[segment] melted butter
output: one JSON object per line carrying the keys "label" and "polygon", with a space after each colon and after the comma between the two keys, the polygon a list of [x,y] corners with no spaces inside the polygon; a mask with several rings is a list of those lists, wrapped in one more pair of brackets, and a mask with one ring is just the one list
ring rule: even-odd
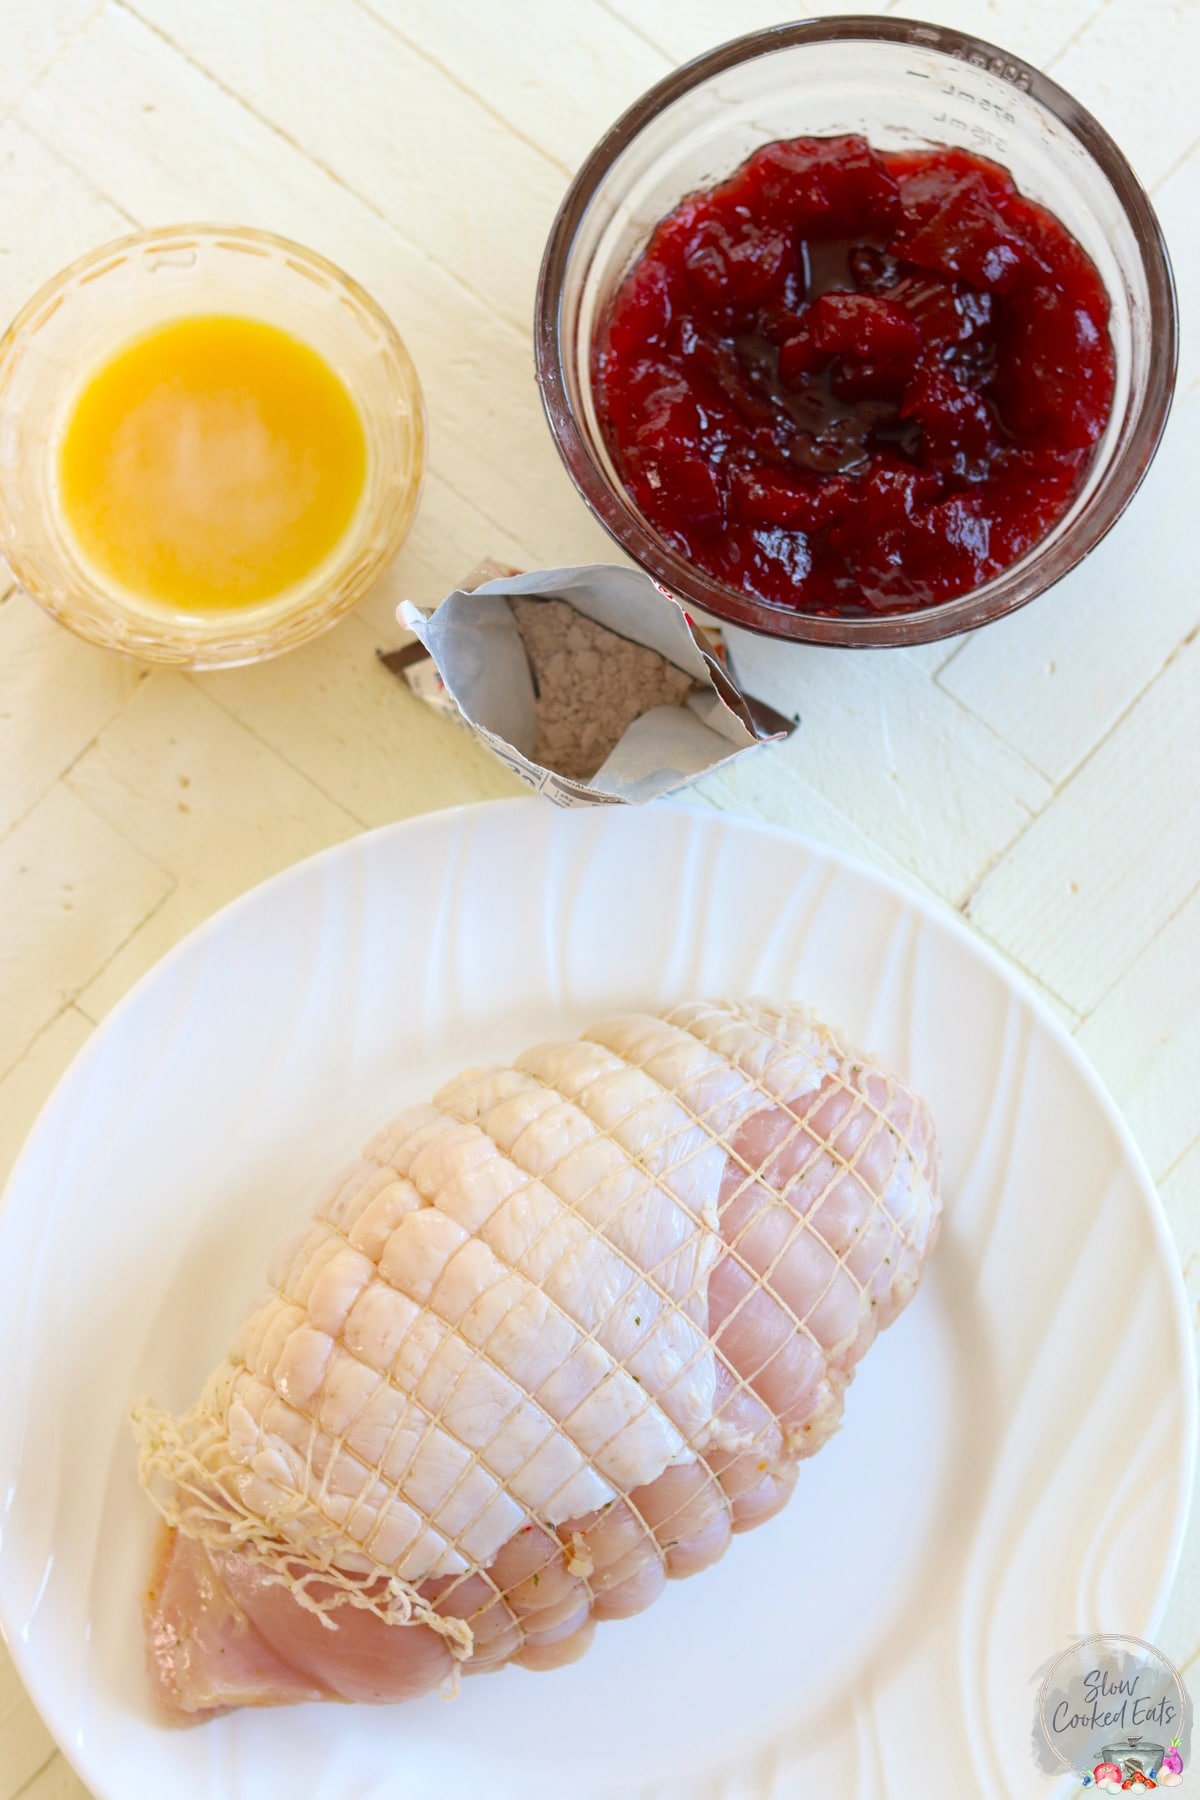
{"label": "melted butter", "polygon": [[124,346],[87,380],[68,419],[59,452],[59,494],[63,516],[84,555],[102,576],[145,600],[185,611],[235,607],[267,601],[306,579],[334,549],[354,517],[366,477],[366,437],[360,413],[340,377],[316,350],[282,329],[245,316],[195,315],[164,325]]}

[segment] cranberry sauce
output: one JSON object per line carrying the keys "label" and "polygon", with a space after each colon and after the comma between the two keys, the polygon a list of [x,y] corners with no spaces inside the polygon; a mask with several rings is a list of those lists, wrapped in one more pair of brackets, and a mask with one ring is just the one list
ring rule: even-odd
{"label": "cranberry sauce", "polygon": [[1109,415],[1115,381],[1107,296],[1093,263],[1054,215],[1020,194],[1004,168],[957,149],[878,154],[859,136],[769,143],[715,189],[688,197],[659,226],[612,301],[594,348],[594,375],[603,426],[623,482],[640,510],[686,559],[732,587],[782,606],[839,615],[915,610],[970,591],[1014,562],[1044,535],[1072,502]]}

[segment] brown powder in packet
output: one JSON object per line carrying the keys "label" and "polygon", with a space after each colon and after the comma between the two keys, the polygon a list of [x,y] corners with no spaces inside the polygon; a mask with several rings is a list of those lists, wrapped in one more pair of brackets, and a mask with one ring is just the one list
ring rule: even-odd
{"label": "brown powder in packet", "polygon": [[696,626],[675,599],[640,570],[598,564],[518,575],[485,564],[429,614],[406,600],[396,614],[428,656],[415,646],[383,658],[423,699],[456,715],[529,785],[561,805],[640,803],[675,791],[745,751],[788,735],[795,723],[740,694],[721,638]]}
{"label": "brown powder in packet", "polygon": [[683,704],[696,685],[693,677],[653,650],[613,633],[563,600],[512,595],[508,602],[525,650],[534,687],[537,734],[533,754],[534,762],[570,779],[592,780],[632,723],[658,706]]}

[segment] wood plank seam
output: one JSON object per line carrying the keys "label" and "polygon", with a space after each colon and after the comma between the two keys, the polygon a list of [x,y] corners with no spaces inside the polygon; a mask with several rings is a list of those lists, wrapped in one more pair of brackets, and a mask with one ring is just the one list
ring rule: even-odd
{"label": "wood plank seam", "polygon": [[[681,60],[679,56],[643,29],[634,19],[630,18],[606,0],[596,0],[597,5],[614,20],[624,26],[644,44],[664,57],[670,70],[677,67]],[[878,10],[879,16],[886,16],[895,12],[901,0],[887,0]],[[741,34],[733,29],[727,35],[731,38]],[[797,17],[810,16],[798,12]]]}
{"label": "wood plank seam", "polygon": [[43,1763],[26,1780],[13,1796],[13,1800],[20,1800],[29,1793],[35,1782],[39,1781],[53,1763],[57,1760],[65,1760],[59,1750],[55,1748]]}
{"label": "wood plank seam", "polygon": [[[70,1011],[75,1009],[92,1027],[102,1022],[81,1004],[80,997],[84,990],[102,974],[183,884],[160,864],[135,846],[130,846],[171,880],[171,887],[132,928],[117,946],[79,982],[68,989],[63,1005],[48,1019],[41,1023],[10,1061],[0,1066],[0,1082],[8,1079],[30,1055],[42,1037]],[[89,806],[90,810],[128,844],[129,838]],[[75,800],[83,799],[74,789],[69,789]]]}
{"label": "wood plank seam", "polygon": [[302,768],[275,743],[263,736],[252,721],[225,703],[216,692],[210,691],[203,678],[185,672],[185,679],[238,726],[244,730],[272,756],[276,758],[301,780],[321,794],[323,798],[345,813],[364,831],[372,829],[371,823],[360,814],[347,799],[340,797],[314,778],[310,772]]}
{"label": "wood plank seam", "polygon": [[[1074,761],[1057,774],[1043,767],[1031,757],[1012,744],[966,702],[959,698],[959,704],[968,715],[987,727],[995,737],[1050,783],[1053,791],[1040,811],[1047,810],[1059,793],[1071,783],[1101,747],[1119,728],[1136,705],[1143,699],[1181,653],[1192,643],[1200,629],[1200,621],[1184,636],[1179,638],[1122,706],[1099,737]],[[950,658],[931,675],[935,684],[953,698],[953,691],[945,687],[941,677],[954,658]],[[1028,604],[1035,606],[1053,603],[1051,589]]]}
{"label": "wood plank seam", "polygon": [[[1076,1018],[1077,1024],[1071,1028],[1073,1032],[1085,1024],[1119,984],[1128,970],[1123,967],[1105,989],[1092,1002],[1081,1009],[1061,994],[1046,975],[1035,974],[1010,946],[994,938],[975,920],[967,916],[966,921],[975,932],[1037,986],[1043,987]],[[1160,928],[1147,940],[1142,949],[1154,942],[1195,898],[1200,886],[1200,881],[1164,919]],[[975,892],[1001,864],[1024,835],[1025,827],[1015,839],[992,859],[987,870],[976,885]],[[973,894],[958,906],[965,913]]]}
{"label": "wood plank seam", "polygon": [[[1127,970],[1122,969],[1098,997],[1082,1010],[1059,992],[1047,976],[1033,971],[1011,947],[995,938],[974,919],[970,917],[968,909],[975,894],[1022,840],[1026,832],[1053,804],[1060,788],[1051,799],[1004,848],[991,857],[969,893],[960,899],[947,902],[963,915],[966,925],[1026,978],[1035,989],[1043,989],[1072,1016],[1074,1022],[1070,1028],[1072,1036],[1081,1028],[1120,982]],[[1145,944],[1152,943],[1192,901],[1200,887],[1200,881],[1164,920],[1161,926]]]}
{"label": "wood plank seam", "polygon": [[[503,535],[518,548],[526,559],[526,567],[531,570],[539,566],[542,559],[513,526],[498,519],[476,498],[462,488],[439,466],[431,459],[430,470],[435,471],[439,480],[446,489],[481,521],[485,527]],[[486,540],[481,542],[477,560],[482,560],[491,554]],[[446,596],[438,594],[435,599],[439,601]],[[419,604],[426,605],[426,600],[418,599]],[[614,547],[614,557],[621,555]],[[398,555],[403,558],[403,548]]]}
{"label": "wood plank seam", "polygon": [[1099,0],[1099,4],[1095,6],[1091,13],[1075,27],[1063,43],[1042,65],[1043,71],[1048,72],[1078,43],[1090,32],[1101,15],[1111,3],[1111,0]]}
{"label": "wood plank seam", "polygon": [[[106,1015],[98,1011],[91,1012],[81,997],[87,988],[100,979],[137,936],[151,924],[185,884],[179,877],[173,877],[173,886],[154,905],[146,915],[93,971],[70,998],[62,1010],[43,1030],[48,1030],[68,1009],[73,1008],[93,1026],[98,1026]],[[30,1053],[31,1044],[17,1061]]]}
{"label": "wood plank seam", "polygon": [[[989,721],[980,715],[956,694],[944,687],[937,678],[945,664],[940,664],[937,670],[929,674],[930,682],[955,703],[959,711],[979,726],[1012,757],[1027,770],[1039,776],[1049,784],[1050,790],[1042,806],[1032,806],[1019,796],[1014,796],[1015,803],[1028,814],[1030,823],[1053,802],[1057,789],[1054,777],[1041,768],[1019,747],[1009,742]],[[1003,854],[1010,848],[1009,844],[1004,846]]]}
{"label": "wood plank seam", "polygon": [[[407,236],[376,202],[306,147],[287,130],[258,109],[205,66],[199,63],[158,25],[139,11],[132,0],[106,0],[161,42],[193,71],[262,127],[269,131],[339,188],[352,196],[379,220],[380,224],[413,254],[434,266],[504,329],[522,342],[528,342],[528,332],[496,307],[489,293],[476,291],[454,268],[432,256],[422,245]],[[540,149],[537,154],[551,167],[555,167]],[[506,131],[517,137],[505,120],[501,121]]]}
{"label": "wood plank seam", "polygon": [[575,171],[563,160],[551,154],[535,140],[519,129],[495,108],[488,96],[474,87],[408,35],[387,15],[378,11],[366,0],[352,0],[358,9],[393,36],[412,53],[434,69],[486,112],[493,120],[559,172],[568,183]]}
{"label": "wood plank seam", "polygon": [[96,0],[95,4],[84,18],[78,21],[56,45],[50,57],[36,69],[20,87],[4,108],[0,109],[0,125],[13,117],[27,96],[51,70],[67,50],[88,30],[98,13],[102,10],[105,0]]}
{"label": "wood plank seam", "polygon": [[[80,761],[92,750],[101,734],[120,718],[136,694],[141,684],[153,672],[147,664],[139,670],[136,684],[105,722],[46,786],[35,794],[29,805],[14,816],[0,832],[0,845],[4,844],[58,784],[69,785],[67,779]],[[4,597],[6,601],[20,591],[15,587]],[[24,596],[28,605],[37,605],[36,601]]]}
{"label": "wood plank seam", "polygon": [[960,643],[956,644],[945,658],[929,671],[931,680],[937,685],[941,686],[940,677],[950,666],[956,658],[967,646],[974,634],[969,632]]}
{"label": "wood plank seam", "polygon": [[1200,1130],[1194,1137],[1186,1144],[1163,1170],[1158,1182],[1159,1185],[1165,1184],[1176,1170],[1200,1145]]}
{"label": "wood plank seam", "polygon": [[[676,59],[666,47],[656,40],[637,23],[628,18],[607,0],[597,0],[598,6],[613,20],[627,29],[646,46],[664,58],[669,68],[675,66]],[[895,4],[897,0],[888,0],[888,8]]]}
{"label": "wood plank seam", "polygon": [[[1174,648],[1155,671],[1151,679],[1144,684],[1114,719],[1110,727],[1054,787],[1051,795],[1041,808],[1031,811],[1029,819],[1019,833],[994,857],[963,899],[955,903],[964,911],[986,879],[1015,848],[1035,821],[1050,811],[1057,799],[1089,764],[1134,709],[1200,634],[1199,622]],[[966,706],[962,709],[973,718],[979,716]],[[1197,889],[1193,888],[1182,904],[1187,904]],[[1175,917],[1180,908],[1173,908],[1170,917]],[[1082,1016],[1089,1016],[1090,1008]],[[1100,1004],[1101,995],[1094,1004]]]}
{"label": "wood plank seam", "polygon": [[[64,153],[61,144],[51,141],[35,122],[22,113],[17,121],[21,130],[25,132],[75,176],[95,198],[118,213],[133,231],[143,229],[143,222],[120,201],[98,184],[85,166],[81,166]],[[26,99],[40,83],[40,79],[26,90]]]}
{"label": "wood plank seam", "polygon": [[965,645],[961,643],[954,643],[945,646],[944,653],[936,660],[926,664],[925,670],[931,681],[945,669]]}
{"label": "wood plank seam", "polygon": [[1200,146],[1200,136],[1194,139],[1150,186],[1148,190],[1153,196],[1184,167]]}

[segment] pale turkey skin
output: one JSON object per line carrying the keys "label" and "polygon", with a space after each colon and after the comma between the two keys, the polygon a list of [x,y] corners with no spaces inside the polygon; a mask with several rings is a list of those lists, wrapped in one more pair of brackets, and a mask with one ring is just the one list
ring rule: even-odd
{"label": "pale turkey skin", "polygon": [[[426,1359],[400,1403],[356,1372],[359,1360],[397,1355],[388,1319],[393,1281],[412,1301],[467,1320],[499,1288],[505,1301],[489,1331],[530,1307],[534,1332],[556,1323],[555,1371],[587,1348],[581,1376],[557,1400],[543,1378],[508,1414],[514,1442],[540,1456],[545,1492],[530,1478],[515,1500],[521,1468],[490,1415],[473,1515],[396,1496],[398,1524],[373,1492],[353,1543],[411,1580],[439,1617],[431,1624],[393,1624],[350,1603],[319,1616],[270,1576],[253,1552],[174,1533],[165,1546],[147,1610],[149,1656],[160,1701],[181,1722],[229,1707],[308,1700],[395,1701],[429,1691],[447,1678],[457,1659],[437,1620],[466,1619],[473,1637],[463,1673],[481,1673],[508,1663],[548,1670],[583,1654],[598,1623],[644,1611],[668,1580],[697,1573],[788,1500],[801,1460],[817,1451],[841,1422],[844,1390],[864,1352],[914,1294],[940,1222],[937,1142],[927,1107],[876,1063],[846,1048],[801,1008],[747,1002],[727,1007],[692,1002],[663,1016],[608,1020],[581,1044],[542,1047],[509,1071],[472,1071],[381,1135],[318,1210],[318,1223],[274,1269],[275,1288],[240,1335],[235,1378],[219,1371],[221,1403],[233,1417],[252,1499],[267,1455],[287,1455],[291,1400],[310,1407],[308,1457],[330,1418],[357,1467],[377,1445],[348,1424],[351,1391],[363,1417],[372,1395],[396,1441],[429,1377]],[[537,1228],[562,1237],[540,1283],[508,1279],[522,1259],[497,1225],[499,1186],[515,1218],[529,1209],[528,1182],[546,1178]],[[608,1213],[589,1191],[580,1232],[570,1169],[583,1158],[630,1188]],[[475,1370],[446,1324],[421,1315],[420,1332],[459,1369],[457,1393]],[[606,1138],[638,1078],[633,1148],[611,1157]],[[485,1412],[506,1364],[500,1358],[468,1398]],[[327,1492],[334,1487],[340,1451],[319,1451]],[[433,1495],[414,1453],[406,1465],[412,1487]],[[341,1384],[341,1343],[349,1336],[358,1347]],[[426,1442],[439,1454],[432,1411],[420,1413]],[[537,1368],[517,1340],[510,1366]],[[668,1092],[646,1098],[656,1073]],[[282,1423],[282,1453],[267,1426]]]}

